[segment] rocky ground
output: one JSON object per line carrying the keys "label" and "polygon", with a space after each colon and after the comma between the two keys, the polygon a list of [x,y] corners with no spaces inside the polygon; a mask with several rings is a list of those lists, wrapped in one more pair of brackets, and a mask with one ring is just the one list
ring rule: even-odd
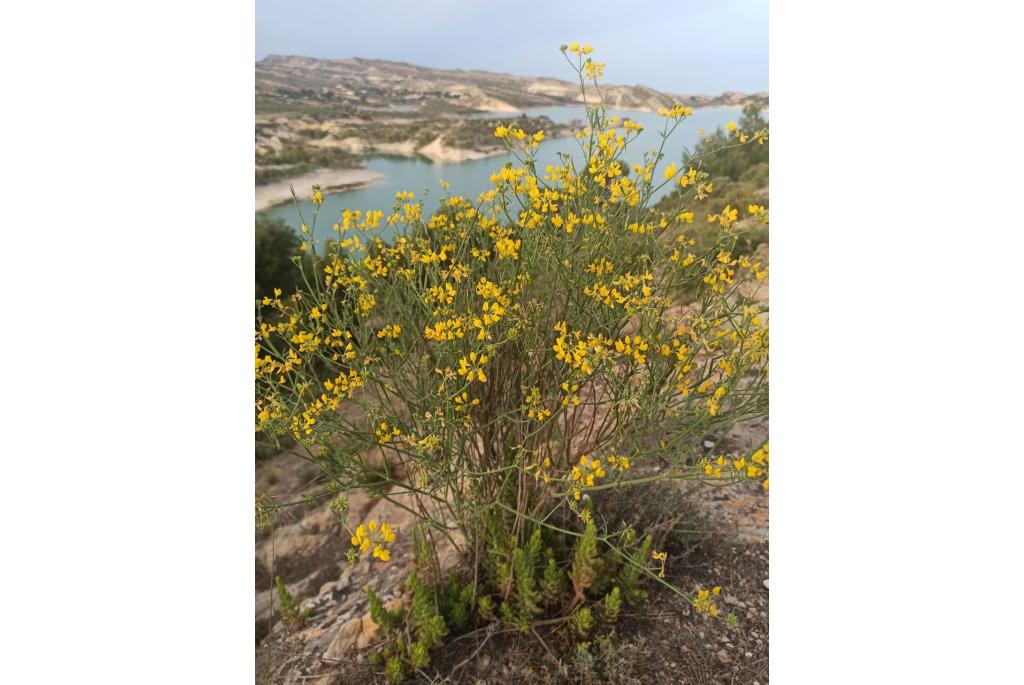
{"label": "rocky ground", "polygon": [[[721,614],[733,613],[737,620],[733,628],[723,620],[695,614],[687,600],[659,586],[651,585],[649,602],[625,609],[613,640],[594,640],[585,652],[541,630],[532,635],[481,630],[448,639],[428,668],[409,682],[430,683],[768,683],[768,497],[755,482],[727,488],[660,483],[640,493],[633,489],[596,504],[626,519],[633,517],[646,528],[661,527],[669,556],[665,579],[679,588],[722,586]],[[372,585],[385,602],[401,603],[411,555],[410,536],[399,535],[389,564],[364,560],[350,566],[344,556],[350,545],[326,504],[302,504],[283,509],[272,531],[256,535],[256,662],[258,683],[334,685],[381,682],[367,664],[367,653],[375,641],[376,627],[369,618],[364,586]],[[312,491],[318,469],[289,452],[257,463],[257,489],[285,503]],[[350,493],[350,520],[384,519],[400,530],[412,527],[412,515],[382,499],[369,499],[365,493]],[[719,451],[745,450],[767,440],[767,418],[736,427],[715,449]],[[309,618],[298,627],[279,620],[273,576],[280,575],[301,609],[309,609]],[[455,564],[454,554],[445,556],[445,565]]]}

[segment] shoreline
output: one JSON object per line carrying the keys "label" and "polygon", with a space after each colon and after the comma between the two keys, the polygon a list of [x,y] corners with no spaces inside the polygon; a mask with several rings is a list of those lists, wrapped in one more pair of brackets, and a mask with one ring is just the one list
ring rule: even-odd
{"label": "shoreline", "polygon": [[354,190],[370,186],[384,179],[384,174],[364,168],[340,169],[323,168],[255,187],[255,211],[260,212],[288,202],[292,199],[291,187],[295,187],[296,195],[301,199],[307,199],[311,186],[319,182],[322,191],[325,195]]}
{"label": "shoreline", "polygon": [[[291,187],[295,187],[297,197],[306,200],[313,184],[320,183],[323,195],[333,195],[369,187],[385,179],[385,174],[362,167],[341,169],[321,168],[296,176],[288,177],[255,187],[255,211],[260,212],[289,202],[292,198]],[[382,146],[368,146],[371,156],[393,156],[410,159],[421,158],[436,164],[457,164],[502,155],[508,151],[497,147],[490,149],[457,148],[445,146],[442,136],[417,149],[409,145],[409,149],[378,149]],[[694,106],[693,109],[725,109],[742,110],[745,104],[722,104]],[[640,108],[614,108],[629,111],[653,113],[654,109]],[[570,137],[570,132],[550,139]],[[525,114],[526,110],[518,110],[509,114]]]}

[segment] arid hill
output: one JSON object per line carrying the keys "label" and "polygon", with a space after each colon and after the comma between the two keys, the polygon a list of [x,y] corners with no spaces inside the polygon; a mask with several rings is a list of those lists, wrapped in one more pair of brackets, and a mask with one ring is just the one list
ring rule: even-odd
{"label": "arid hill", "polygon": [[[559,79],[527,77],[473,70],[451,70],[423,67],[400,62],[355,58],[331,60],[306,57],[271,55],[256,63],[257,110],[285,110],[297,107],[312,109],[332,109],[349,107],[353,109],[414,110],[433,113],[439,109],[490,111],[515,111],[525,108],[572,104],[582,101],[578,84]],[[678,102],[689,106],[742,105],[754,98],[768,99],[766,94],[747,95],[735,92],[726,92],[719,96],[666,94],[645,86],[605,85],[600,89],[607,105],[623,108],[652,110]]]}

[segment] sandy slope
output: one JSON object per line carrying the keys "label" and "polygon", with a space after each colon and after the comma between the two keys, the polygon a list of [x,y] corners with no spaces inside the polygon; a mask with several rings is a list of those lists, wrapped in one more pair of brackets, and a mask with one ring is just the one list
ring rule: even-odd
{"label": "sandy slope", "polygon": [[367,169],[318,169],[305,174],[259,186],[255,190],[255,210],[261,211],[292,199],[291,187],[294,187],[296,195],[301,199],[309,196],[312,185],[319,184],[324,193],[350,190],[371,184],[384,178],[383,174]]}

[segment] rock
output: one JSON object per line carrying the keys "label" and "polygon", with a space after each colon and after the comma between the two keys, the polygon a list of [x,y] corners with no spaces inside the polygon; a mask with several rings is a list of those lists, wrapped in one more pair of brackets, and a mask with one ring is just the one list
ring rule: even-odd
{"label": "rock", "polygon": [[730,663],[731,659],[728,654],[724,649],[720,649],[716,654],[717,658],[721,664],[726,665]]}
{"label": "rock", "polygon": [[[256,535],[256,635],[263,643],[258,652],[259,682],[306,685],[322,674],[324,664],[366,662],[366,648],[380,641],[380,633],[368,614],[368,601],[363,589],[372,585],[390,611],[403,606],[406,580],[412,563],[412,532],[416,517],[407,511],[418,507],[412,494],[395,495],[405,508],[381,498],[372,498],[362,491],[351,491],[348,524],[374,519],[388,521],[399,535],[392,549],[392,560],[386,563],[365,557],[354,565],[344,562],[350,544],[325,503],[289,509],[279,516],[275,532]],[[277,593],[271,578],[280,574],[299,609],[312,609],[308,620],[300,626],[285,626],[278,620]],[[309,480],[300,473],[305,464],[288,455],[270,460],[280,471],[277,497],[300,491]],[[459,553],[445,541],[438,550],[444,570],[459,564]],[[498,667],[493,660],[488,675]],[[272,611],[276,629],[270,623]],[[267,467],[262,461],[258,469]]]}
{"label": "rock", "polygon": [[355,645],[359,650],[365,647],[371,642],[378,632],[378,627],[373,621],[369,613],[361,617],[361,628]]}
{"label": "rock", "polygon": [[334,638],[323,655],[324,660],[337,661],[341,661],[351,652],[362,629],[362,618],[355,618],[350,620],[341,626]]}
{"label": "rock", "polygon": [[[357,638],[355,645],[357,649],[363,649],[376,639],[379,628],[373,621],[369,612],[368,612],[361,617],[361,631]],[[394,612],[401,608],[404,604],[404,600],[399,597],[386,602],[384,606],[386,610]]]}
{"label": "rock", "polygon": [[763,580],[763,584],[765,588],[765,589],[769,589],[769,578],[768,580],[767,578]]}

